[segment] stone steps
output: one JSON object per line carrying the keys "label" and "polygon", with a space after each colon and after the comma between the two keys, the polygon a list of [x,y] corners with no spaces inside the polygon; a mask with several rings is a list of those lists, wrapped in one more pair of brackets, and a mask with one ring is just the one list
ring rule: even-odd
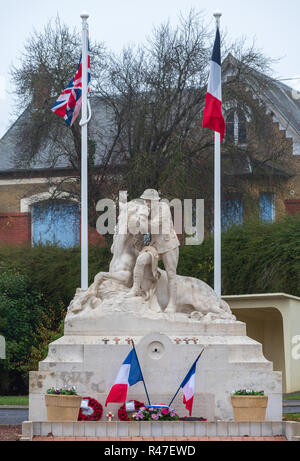
{"label": "stone steps", "polygon": [[231,422],[227,421],[207,422],[185,422],[181,421],[173,422],[126,422],[114,421],[110,422],[24,422],[22,428],[22,440],[31,440],[35,437],[66,437],[109,438],[113,439],[117,438],[134,437],[248,437],[273,437],[286,436],[288,440],[300,440],[300,423],[280,422]]}
{"label": "stone steps", "polygon": [[[94,352],[99,358],[104,356],[108,353],[113,353],[123,346],[128,345],[123,337],[118,345],[114,343],[112,338],[107,337],[111,342],[104,345],[103,338],[99,337],[90,338],[81,336],[76,337],[72,337],[73,344],[67,342],[72,338],[65,336],[49,346],[49,351],[48,356],[39,366],[40,371],[68,371],[80,372],[84,371],[83,364],[87,349]],[[234,368],[237,367],[248,368],[246,367],[255,368],[258,366],[263,369],[272,371],[273,367],[272,363],[266,360],[262,353],[262,345],[244,336],[231,336],[224,338],[216,336],[212,337],[208,336],[203,336],[199,338],[199,344],[208,348],[212,345],[221,348],[227,347],[228,352],[227,359],[227,363]],[[181,342],[175,346],[179,352],[187,345],[182,337]],[[196,347],[191,338],[188,344],[191,348],[191,353]],[[138,351],[140,337],[135,337],[135,342]],[[170,340],[175,343],[175,337]]]}

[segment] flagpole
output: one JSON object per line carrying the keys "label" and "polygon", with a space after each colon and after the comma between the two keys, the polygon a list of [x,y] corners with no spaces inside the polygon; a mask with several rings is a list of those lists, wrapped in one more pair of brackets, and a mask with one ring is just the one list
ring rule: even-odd
{"label": "flagpole", "polygon": [[88,123],[87,119],[88,75],[88,25],[87,20],[90,16],[85,12],[81,14],[82,22],[82,119],[80,124],[81,126],[81,288],[86,291],[88,288],[88,151],[88,147],[87,143],[88,139],[87,131]]}
{"label": "flagpole", "polygon": [[[176,393],[171,401],[169,405],[169,407],[171,406],[173,402],[176,398],[182,386],[183,381],[184,382],[183,380],[179,387]],[[203,348],[197,359],[195,361],[189,371],[190,371],[195,364],[196,363],[197,363],[201,356],[205,348]]]}
{"label": "flagpole", "polygon": [[140,371],[141,371],[142,377],[143,382],[146,394],[148,401],[149,406],[151,406],[151,404],[149,396],[146,385],[143,375],[140,365],[138,357],[136,351],[135,346],[135,342],[134,344],[133,338],[131,341],[133,349],[134,349],[136,356]]}
{"label": "flagpole", "polygon": [[[221,283],[221,150],[220,133],[215,132],[214,141],[215,164],[214,177],[214,189],[215,187],[214,196],[214,290],[219,297],[221,297],[222,290]],[[216,28],[219,28],[220,24],[220,17],[223,15],[219,12],[215,12],[214,16],[216,20]]]}

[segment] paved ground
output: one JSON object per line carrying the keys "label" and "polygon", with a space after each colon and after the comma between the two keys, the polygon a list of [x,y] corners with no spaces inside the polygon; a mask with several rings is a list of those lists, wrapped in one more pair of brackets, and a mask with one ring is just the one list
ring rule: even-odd
{"label": "paved ground", "polygon": [[0,426],[1,424],[10,425],[19,425],[28,420],[29,411],[27,407],[17,407],[5,406],[1,406],[0,409]]}
{"label": "paved ground", "polygon": [[20,425],[8,426],[0,425],[0,441],[17,441],[20,439],[22,432],[22,426]]}
{"label": "paved ground", "polygon": [[283,402],[283,412],[284,414],[293,413],[300,413],[300,400],[287,400]]}
{"label": "paved ground", "polygon": [[112,439],[110,438],[91,438],[81,437],[34,437],[34,441],[38,441],[40,442],[47,441],[45,442],[54,441],[66,442],[73,441],[111,441],[118,442],[141,441],[156,441],[154,442],[162,441],[187,442],[222,441],[247,441],[245,442],[254,441],[270,441],[272,442],[277,441],[281,442],[285,442],[288,440],[282,436],[277,437],[188,437],[132,437]]}

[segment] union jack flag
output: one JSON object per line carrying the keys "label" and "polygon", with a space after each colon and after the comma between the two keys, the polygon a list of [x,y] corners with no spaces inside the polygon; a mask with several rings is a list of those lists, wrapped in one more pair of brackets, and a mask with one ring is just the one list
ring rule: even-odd
{"label": "union jack flag", "polygon": [[[81,56],[77,71],[74,78],[70,82],[67,87],[62,93],[57,100],[51,109],[51,111],[63,118],[68,126],[72,126],[76,119],[80,111],[82,103],[82,58]],[[90,65],[90,50],[88,45],[88,93],[90,90],[90,82],[91,78]]]}

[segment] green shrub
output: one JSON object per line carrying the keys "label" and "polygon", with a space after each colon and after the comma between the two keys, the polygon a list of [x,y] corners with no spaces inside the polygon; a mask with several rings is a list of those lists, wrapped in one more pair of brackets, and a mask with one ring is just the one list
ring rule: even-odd
{"label": "green shrub", "polygon": [[[222,234],[222,294],[228,295],[283,292],[300,297],[300,216],[295,217],[288,217],[281,221],[269,224],[265,224],[258,222],[252,222],[243,226],[235,226]],[[200,246],[188,246],[182,247],[178,269],[178,273],[202,279],[213,287],[214,264],[213,259],[213,239],[209,238]]]}
{"label": "green shrub", "polygon": [[[269,292],[284,292],[300,297],[300,216],[292,217],[270,224],[263,224],[259,222],[254,222],[238,227],[233,227],[222,234],[222,280],[223,294],[245,294]],[[64,249],[53,246],[46,247],[37,246],[33,247],[0,247],[0,270],[15,269],[26,276],[31,288],[43,292],[53,305],[62,301],[66,308],[80,285],[80,248]],[[177,273],[202,279],[211,286],[213,285],[214,262],[213,253],[213,238],[207,238],[201,246],[181,246],[179,263]],[[101,271],[107,271],[111,258],[110,247],[89,247],[89,282],[92,283],[94,276]]]}
{"label": "green shrub", "polygon": [[[31,288],[36,289],[44,293],[53,304],[61,302],[67,307],[74,295],[76,290],[80,285],[80,279],[81,275],[80,262],[81,254],[79,248],[65,249],[55,246],[46,246],[24,247],[9,246],[5,247],[0,247],[0,271],[10,269],[14,269],[25,275]],[[99,272],[108,270],[111,255],[108,247],[91,246],[89,250],[89,282],[92,283],[94,276]]]}
{"label": "green shrub", "polygon": [[6,340],[6,360],[0,362],[0,385],[1,391],[10,394],[26,392],[28,383],[28,374],[31,369],[37,369],[37,363],[45,358],[49,341],[54,332],[58,332],[61,321],[65,314],[65,306],[61,303],[53,305],[48,301],[44,294],[35,289],[30,288],[28,281],[24,275],[14,270],[1,273],[0,278],[0,334],[4,336]]}

